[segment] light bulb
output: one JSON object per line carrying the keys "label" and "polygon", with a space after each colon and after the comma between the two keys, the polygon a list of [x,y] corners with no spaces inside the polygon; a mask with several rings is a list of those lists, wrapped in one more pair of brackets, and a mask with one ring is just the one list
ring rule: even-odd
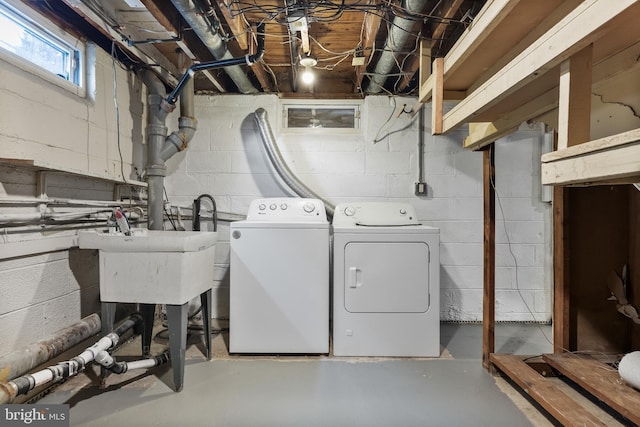
{"label": "light bulb", "polygon": [[306,66],[301,76],[302,81],[303,83],[308,85],[313,83],[314,79],[314,75],[311,69],[311,67],[307,66]]}

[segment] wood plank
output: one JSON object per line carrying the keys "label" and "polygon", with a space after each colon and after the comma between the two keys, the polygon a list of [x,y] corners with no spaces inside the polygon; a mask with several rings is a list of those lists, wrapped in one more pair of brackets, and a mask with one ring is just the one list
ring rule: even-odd
{"label": "wood plank", "polygon": [[[537,0],[534,4],[524,1],[510,14],[508,19],[515,28],[508,26],[503,26],[498,30],[501,37],[505,39],[511,48],[496,59],[478,76],[473,84],[467,88],[467,92],[471,93],[525,49],[556,24],[583,0],[566,0],[559,2],[549,0],[541,1]],[[450,79],[455,83],[458,77],[445,75],[445,80]],[[521,15],[529,15],[527,19],[518,20]],[[534,28],[529,29],[529,25],[539,21]],[[491,54],[495,48],[493,43],[491,44]],[[527,4],[530,9],[521,10]],[[536,14],[538,19],[534,19],[533,14]]]}
{"label": "wood plank", "polygon": [[491,368],[490,356],[495,350],[495,230],[495,152],[495,145],[486,146],[483,155],[483,189],[484,211],[484,245],[483,274],[483,357],[482,355],[483,366],[487,369]]}
{"label": "wood plank", "polygon": [[591,141],[575,146],[543,154],[541,158],[543,163],[556,161],[588,154],[592,154],[601,151],[612,149],[640,141],[640,128],[639,128]]}
{"label": "wood plank", "polygon": [[640,129],[635,129],[630,131],[588,142],[575,146],[545,154],[542,158],[542,183],[561,185],[580,183],[584,184],[592,182],[617,180],[628,177],[634,177],[640,175]]}
{"label": "wood plank", "polygon": [[418,102],[425,103],[431,100],[432,96],[434,79],[432,72],[425,80],[421,85],[419,91],[419,97]]}
{"label": "wood plank", "polygon": [[446,55],[444,67],[446,76],[452,74],[463,65],[467,58],[475,52],[481,46],[483,41],[493,32],[508,15],[511,10],[519,4],[520,0],[489,0],[474,19],[473,23],[469,27],[463,36],[462,35]]}
{"label": "wood plank", "polygon": [[[365,58],[365,65],[355,67],[356,69],[355,87],[354,91],[358,93],[362,92],[362,82],[364,74],[366,71],[367,65],[373,53],[373,47],[375,43],[375,38],[380,26],[382,17],[376,13],[366,13],[364,20],[364,34],[362,38],[362,54]],[[367,4],[375,4],[375,0],[369,0]]]}
{"label": "wood plank", "polygon": [[470,94],[447,114],[444,116],[443,131],[448,132],[459,126],[473,116],[498,103],[539,76],[552,69],[599,38],[606,32],[616,27],[615,19],[632,6],[637,4],[637,0],[620,0],[612,3],[606,0],[586,0],[524,51],[483,84]]}
{"label": "wood plank", "polygon": [[[441,17],[441,21],[437,24],[432,32],[429,40],[420,40],[420,56],[413,55],[407,58],[403,67],[405,74],[402,78],[398,86],[397,91],[403,91],[409,84],[418,70],[422,71],[422,67],[424,62],[423,56],[428,55],[430,61],[432,48],[435,40],[439,40],[450,23],[449,20],[453,18],[462,4],[464,0],[448,0],[448,3],[443,6],[437,15]],[[421,73],[419,83],[425,82]]]}
{"label": "wood plank", "polygon": [[553,355],[547,354],[542,357],[547,363],[619,413],[636,424],[640,424],[640,393],[631,387],[626,385],[621,381],[617,370],[586,355],[566,353]]}
{"label": "wood plank", "polygon": [[223,16],[233,35],[238,45],[243,51],[249,49],[249,42],[247,37],[246,24],[243,19],[242,15],[239,14],[234,17],[231,16],[229,6],[229,2],[225,0],[221,0],[216,3],[218,10]]}
{"label": "wood plank", "polygon": [[504,115],[493,122],[485,122],[483,127],[477,125],[472,127],[470,122],[469,135],[464,141],[464,147],[475,150],[479,148],[511,133],[519,127],[522,123],[540,116],[555,109],[558,104],[558,92],[555,88],[546,92],[530,102]]}
{"label": "wood plank", "polygon": [[436,58],[433,62],[433,71],[432,108],[432,134],[437,135],[442,133],[443,119],[443,84],[444,58]]}
{"label": "wood plank", "polygon": [[576,157],[541,164],[542,184],[546,185],[589,184],[605,181],[617,180],[627,177],[634,177],[640,175],[640,141],[614,149],[591,153]]}
{"label": "wood plank", "polygon": [[63,0],[65,4],[100,32],[115,42],[122,51],[148,65],[156,64],[161,66],[153,68],[164,81],[171,85],[176,85],[178,81],[174,76],[179,74],[177,68],[162,55],[154,46],[147,44],[136,46],[129,46],[122,40],[122,36],[115,30],[108,25],[103,18],[99,16],[83,3],[71,0]]}
{"label": "wood plank", "polygon": [[561,64],[559,84],[558,119],[558,149],[562,149],[589,141],[590,137],[591,102],[592,70],[592,59],[593,45],[589,45]]}
{"label": "wood plank", "polygon": [[570,286],[569,263],[569,229],[567,225],[570,215],[567,190],[556,185],[553,189],[553,276],[554,280],[553,289],[553,353],[561,353],[570,350]]}
{"label": "wood plank", "polygon": [[526,393],[539,403],[546,411],[565,426],[607,426],[605,424],[553,384],[550,379],[543,377],[530,367],[517,356],[504,354],[491,354],[491,361]]}

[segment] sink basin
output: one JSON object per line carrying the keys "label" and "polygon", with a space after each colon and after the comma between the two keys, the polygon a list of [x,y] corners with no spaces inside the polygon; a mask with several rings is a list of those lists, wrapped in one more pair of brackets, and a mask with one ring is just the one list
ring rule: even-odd
{"label": "sink basin", "polygon": [[217,232],[187,231],[171,231],[134,229],[129,236],[118,232],[84,231],[78,233],[78,242],[81,249],[99,249],[100,289],[101,302],[119,302],[181,305],[213,287],[215,244],[217,240]]}

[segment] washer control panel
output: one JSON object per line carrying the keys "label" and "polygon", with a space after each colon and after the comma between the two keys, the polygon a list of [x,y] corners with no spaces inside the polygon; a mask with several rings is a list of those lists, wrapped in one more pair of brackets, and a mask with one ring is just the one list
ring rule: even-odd
{"label": "washer control panel", "polygon": [[324,204],[320,199],[300,198],[263,198],[254,200],[251,202],[247,216],[247,220],[252,221],[264,221],[293,222],[297,221],[327,223],[327,218]]}
{"label": "washer control panel", "polygon": [[407,203],[393,202],[355,202],[340,204],[336,207],[333,222],[333,226],[348,226],[352,225],[373,226],[395,226],[420,225],[414,207]]}

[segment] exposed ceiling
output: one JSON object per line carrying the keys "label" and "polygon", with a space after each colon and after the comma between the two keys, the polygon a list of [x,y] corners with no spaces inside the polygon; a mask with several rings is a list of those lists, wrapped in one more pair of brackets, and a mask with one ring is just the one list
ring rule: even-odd
{"label": "exposed ceiling", "polygon": [[[419,72],[420,52],[431,53],[432,57],[444,56],[487,0],[335,0],[44,0],[22,0],[73,30],[94,41],[129,66],[153,66],[172,86],[185,65],[243,56],[256,50],[256,24],[264,22],[265,48],[263,60],[251,67],[244,65],[199,72],[194,76],[196,93],[276,93],[284,97],[315,98],[346,98],[378,93],[397,94],[417,94]],[[304,84],[301,79],[306,56],[316,77],[313,84]]]}

